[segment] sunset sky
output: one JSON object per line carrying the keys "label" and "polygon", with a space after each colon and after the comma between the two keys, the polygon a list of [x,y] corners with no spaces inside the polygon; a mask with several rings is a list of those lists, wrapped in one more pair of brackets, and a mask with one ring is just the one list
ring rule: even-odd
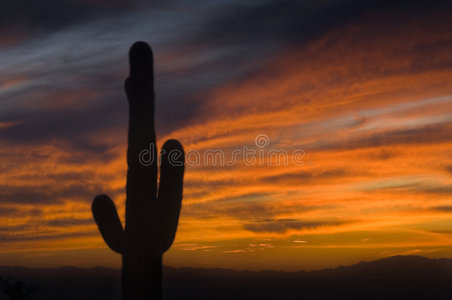
{"label": "sunset sky", "polygon": [[[226,158],[245,147],[265,153],[286,151],[288,164],[269,159],[249,165],[240,156],[234,164],[222,165],[204,159],[186,166],[183,206],[175,243],[164,257],[164,264],[176,267],[215,267],[256,270],[309,270],[367,261],[400,254],[433,257],[452,257],[452,17],[452,1],[273,0],[157,1],[14,0],[0,4],[0,265],[42,266],[51,267],[66,265],[120,267],[120,257],[105,246],[91,215],[91,202],[96,194],[109,193],[124,218],[128,107],[122,83],[128,74],[127,51],[134,41],[145,40],[153,47],[155,59],[156,125],[159,148],[167,138],[178,138],[188,153],[223,152]],[[304,153],[300,162],[293,161],[294,153]],[[256,137],[264,138],[265,145],[256,145]]]}

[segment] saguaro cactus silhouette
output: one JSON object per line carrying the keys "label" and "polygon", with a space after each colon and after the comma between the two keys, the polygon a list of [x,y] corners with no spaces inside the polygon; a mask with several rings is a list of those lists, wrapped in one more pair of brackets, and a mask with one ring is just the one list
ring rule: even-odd
{"label": "saguaro cactus silhouette", "polygon": [[[177,140],[169,140],[162,146],[159,187],[157,191],[157,164],[156,141],[154,122],[154,91],[153,58],[151,47],[144,42],[136,42],[129,51],[130,75],[125,82],[125,88],[129,104],[129,124],[127,161],[128,165],[126,195],[126,218],[124,230],[119,217],[114,203],[107,195],[100,195],[95,198],[92,204],[93,215],[103,239],[112,250],[122,255],[122,299],[132,300],[137,299],[160,299],[162,292],[161,284],[162,258],[163,253],[169,249],[173,242],[177,228],[182,198],[182,194],[184,167],[184,154],[182,146]],[[145,164],[139,156],[146,153],[146,159]]]}

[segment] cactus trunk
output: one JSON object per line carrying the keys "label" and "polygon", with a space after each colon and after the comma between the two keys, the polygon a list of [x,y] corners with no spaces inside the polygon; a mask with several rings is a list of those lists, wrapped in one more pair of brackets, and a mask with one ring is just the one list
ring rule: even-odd
{"label": "cactus trunk", "polygon": [[175,140],[169,140],[164,144],[161,154],[160,183],[157,192],[157,153],[154,123],[154,111],[153,60],[151,48],[145,42],[137,42],[132,47],[129,54],[130,66],[130,74],[125,83],[126,92],[129,103],[129,126],[127,160],[128,165],[126,195],[126,221],[124,231],[113,202],[107,195],[99,195],[94,199],[92,207],[94,218],[105,241],[112,250],[122,254],[122,299],[132,300],[143,299],[161,299],[162,293],[161,281],[162,277],[162,254],[170,248],[176,233],[182,198],[182,190],[184,167],[184,153],[181,144]]}
{"label": "cactus trunk", "polygon": [[161,299],[162,295],[162,254],[152,254],[150,255],[143,255],[141,259],[138,257],[133,257],[129,255],[123,255],[122,284],[122,299]]}

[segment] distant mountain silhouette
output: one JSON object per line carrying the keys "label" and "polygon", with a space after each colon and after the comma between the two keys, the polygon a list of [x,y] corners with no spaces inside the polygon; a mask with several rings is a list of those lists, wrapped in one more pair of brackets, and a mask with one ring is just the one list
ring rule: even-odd
{"label": "distant mountain silhouette", "polygon": [[[249,271],[238,271],[223,269],[174,268],[164,267],[163,285],[165,290],[164,299],[215,299],[358,299],[429,299],[452,299],[452,259],[430,259],[418,256],[395,256],[371,262],[362,262],[355,265],[309,272]],[[0,266],[0,275],[27,282],[37,283],[41,288],[37,298],[50,300],[59,299],[63,300],[78,299],[120,299],[121,277],[120,270],[101,267],[89,269],[70,267],[50,269],[40,269]],[[0,299],[8,299],[1,295]]]}

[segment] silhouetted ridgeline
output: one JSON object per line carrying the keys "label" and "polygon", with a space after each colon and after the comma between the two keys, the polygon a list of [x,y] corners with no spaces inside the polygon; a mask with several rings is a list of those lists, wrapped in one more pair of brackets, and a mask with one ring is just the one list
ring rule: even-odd
{"label": "silhouetted ridgeline", "polygon": [[[217,269],[202,269],[186,268],[176,269],[164,266],[164,279],[165,299],[225,299],[367,299],[424,299],[428,300],[443,299],[452,299],[452,259],[429,259],[417,256],[397,256],[372,262],[363,262],[352,266],[309,272],[286,272],[266,271],[258,272]],[[41,289],[36,298],[49,300],[60,299],[99,299],[120,299],[120,270],[98,267],[90,269],[67,267],[52,269],[38,269],[2,266],[0,270],[2,276],[39,284]],[[2,295],[0,299],[7,299]]]}

